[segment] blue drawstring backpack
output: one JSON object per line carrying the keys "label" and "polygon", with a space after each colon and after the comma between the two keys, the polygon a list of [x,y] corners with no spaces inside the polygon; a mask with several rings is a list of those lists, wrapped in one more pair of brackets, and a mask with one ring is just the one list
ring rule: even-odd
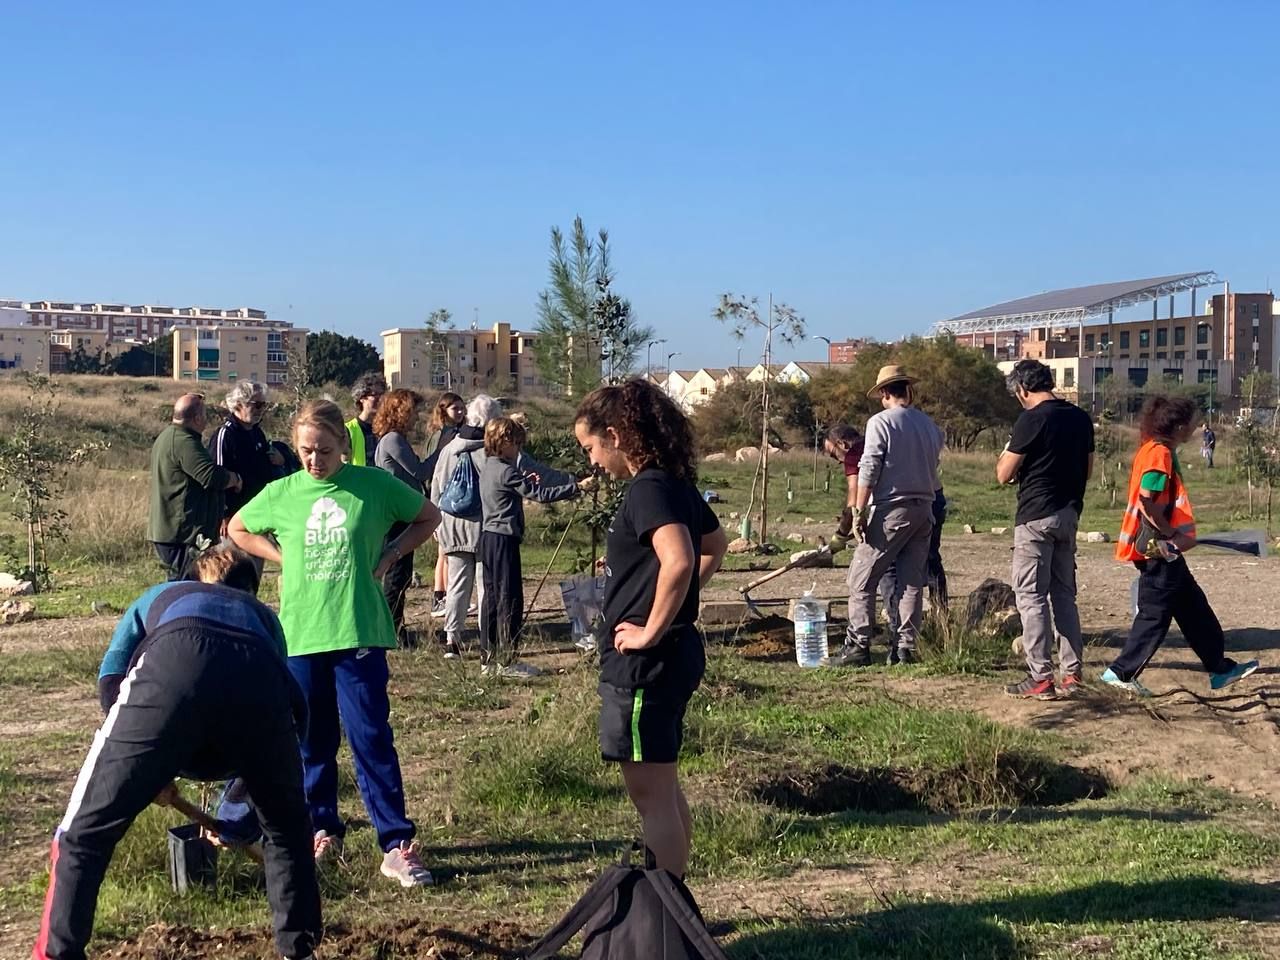
{"label": "blue drawstring backpack", "polygon": [[480,512],[481,502],[479,487],[479,476],[469,453],[463,453],[459,457],[453,473],[441,494],[439,508],[450,515],[461,517],[472,517]]}

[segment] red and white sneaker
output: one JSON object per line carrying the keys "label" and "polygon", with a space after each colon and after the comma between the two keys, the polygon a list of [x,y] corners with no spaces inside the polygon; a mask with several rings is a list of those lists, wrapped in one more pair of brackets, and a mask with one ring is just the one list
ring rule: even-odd
{"label": "red and white sneaker", "polygon": [[434,885],[434,878],[421,859],[418,852],[419,848],[416,842],[402,841],[399,847],[395,847],[385,853],[380,870],[383,875],[400,883],[402,887],[429,886]]}

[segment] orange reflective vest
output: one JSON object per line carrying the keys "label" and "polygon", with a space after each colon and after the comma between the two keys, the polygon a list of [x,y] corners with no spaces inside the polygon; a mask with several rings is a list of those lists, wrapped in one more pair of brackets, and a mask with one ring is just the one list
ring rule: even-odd
{"label": "orange reflective vest", "polygon": [[1141,481],[1144,475],[1153,471],[1165,474],[1169,479],[1163,491],[1158,492],[1148,491],[1148,495],[1175,531],[1194,537],[1196,531],[1193,510],[1182,479],[1174,464],[1173,450],[1166,444],[1152,439],[1141,445],[1134,458],[1129,480],[1127,505],[1115,552],[1116,559],[1123,562],[1131,562],[1144,559],[1151,555],[1151,544],[1138,543],[1144,520],[1139,508],[1139,500],[1142,493]]}

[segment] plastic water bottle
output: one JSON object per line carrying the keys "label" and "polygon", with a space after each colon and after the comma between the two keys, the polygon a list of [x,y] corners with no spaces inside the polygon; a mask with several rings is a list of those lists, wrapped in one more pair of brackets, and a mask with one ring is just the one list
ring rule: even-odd
{"label": "plastic water bottle", "polygon": [[826,608],[813,595],[816,584],[794,603],[793,613],[796,659],[799,666],[803,668],[814,668],[820,666],[822,659],[828,655],[827,622]]}

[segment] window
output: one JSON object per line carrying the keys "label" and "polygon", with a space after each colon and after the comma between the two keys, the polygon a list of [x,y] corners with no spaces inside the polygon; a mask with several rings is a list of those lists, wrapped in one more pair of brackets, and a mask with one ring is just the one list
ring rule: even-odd
{"label": "window", "polygon": [[1095,385],[1101,384],[1110,378],[1113,372],[1112,367],[1097,367],[1094,371],[1094,381]]}
{"label": "window", "polygon": [[1167,351],[1156,351],[1156,359],[1168,359]]}
{"label": "window", "polygon": [[1197,324],[1196,341],[1197,344],[1207,344],[1209,341],[1209,325],[1205,324]]}
{"label": "window", "polygon": [[1196,360],[1205,360],[1209,359],[1209,350],[1198,349],[1196,352]]}
{"label": "window", "polygon": [[276,363],[283,364],[287,362],[287,355],[282,351],[274,351],[268,350],[266,357],[268,363]]}
{"label": "window", "polygon": [[236,354],[234,351],[230,351],[227,358],[229,362],[233,363],[236,362]]}
{"label": "window", "polygon": [[1149,359],[1150,355],[1149,351],[1139,352],[1138,357],[1140,359]]}
{"label": "window", "polygon": [[1095,349],[1095,335],[1091,333],[1085,335],[1085,350],[1092,353]]}
{"label": "window", "polygon": [[[1063,377],[1063,386],[1066,388],[1073,388],[1075,385],[1075,373],[1074,369],[1068,368],[1064,370]],[[701,393],[706,394],[707,390],[704,388]]]}
{"label": "window", "polygon": [[1150,330],[1141,330],[1139,333],[1139,348],[1141,349],[1150,347]]}
{"label": "window", "polygon": [[258,361],[258,354],[252,353],[250,356],[250,362],[256,364]]}
{"label": "window", "polygon": [[1183,379],[1183,373],[1181,368],[1165,368],[1163,372],[1163,378],[1166,382],[1181,383]]}
{"label": "window", "polygon": [[283,384],[286,380],[286,376],[284,371],[267,371],[267,384]]}
{"label": "window", "polygon": [[1214,371],[1211,369],[1202,369],[1197,372],[1197,382],[1201,384],[1213,382],[1214,377]]}
{"label": "window", "polygon": [[191,354],[189,350],[187,351],[183,351],[183,361],[188,363],[191,359]]}
{"label": "window", "polygon": [[1130,331],[1122,331],[1120,334],[1120,348],[1127,351],[1130,347]]}
{"label": "window", "polygon": [[1131,367],[1128,372],[1129,382],[1136,387],[1142,387],[1147,383],[1148,377],[1148,369],[1144,367]]}
{"label": "window", "polygon": [[1186,351],[1182,350],[1175,350],[1173,353],[1173,360],[1185,360],[1186,356]]}
{"label": "window", "polygon": [[1186,342],[1186,328],[1181,326],[1174,328],[1173,332],[1174,336],[1173,341],[1175,346],[1183,346]]}
{"label": "window", "polygon": [[1157,347],[1168,347],[1168,328],[1161,328],[1156,331],[1156,343]]}
{"label": "window", "polygon": [[[534,380],[533,376],[526,375],[523,379],[524,385],[529,386],[533,385]],[[706,392],[704,388],[704,393]]]}
{"label": "window", "polygon": [[413,358],[411,361],[411,368],[416,370],[419,366],[419,362],[417,358]]}

